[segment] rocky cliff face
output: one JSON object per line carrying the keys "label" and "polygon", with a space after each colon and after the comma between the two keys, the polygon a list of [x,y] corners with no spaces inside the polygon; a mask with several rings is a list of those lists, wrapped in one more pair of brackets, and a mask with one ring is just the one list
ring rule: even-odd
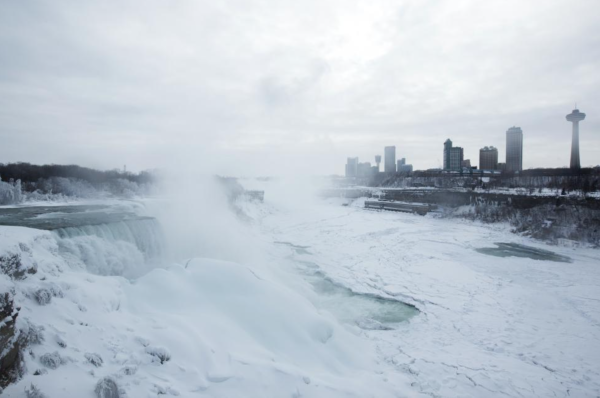
{"label": "rocky cliff face", "polygon": [[21,371],[21,357],[19,341],[19,332],[16,327],[16,323],[18,312],[14,305],[14,291],[0,293],[0,385],[0,390],[5,387],[10,383],[15,381],[20,375]]}

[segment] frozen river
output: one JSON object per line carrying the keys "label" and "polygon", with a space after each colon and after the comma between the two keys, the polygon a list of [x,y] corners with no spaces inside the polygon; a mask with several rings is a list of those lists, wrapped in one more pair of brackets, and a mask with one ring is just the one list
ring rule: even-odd
{"label": "frozen river", "polygon": [[291,261],[302,264],[315,264],[323,274],[355,292],[399,300],[415,305],[421,312],[393,330],[364,332],[377,344],[381,359],[398,371],[398,377],[408,377],[415,393],[438,397],[546,397],[550,396],[595,397],[600,393],[600,304],[600,254],[597,249],[556,247],[512,234],[505,225],[483,225],[457,220],[447,220],[363,209],[361,200],[349,203],[338,199],[330,202],[271,212],[262,219],[261,230],[274,240],[287,242],[292,248]]}
{"label": "frozen river", "polygon": [[[18,253],[23,264],[37,265],[37,273],[13,284],[4,278],[0,287],[14,286],[23,329],[41,326],[45,340],[31,348],[23,381],[4,390],[7,397],[21,397],[24,386],[34,382],[50,395],[88,396],[101,377],[111,377],[128,396],[162,395],[228,397],[243,396],[335,397],[597,397],[600,393],[600,270],[600,252],[592,248],[552,246],[510,233],[508,227],[364,209],[362,200],[309,200],[292,203],[267,195],[264,203],[238,203],[239,213],[213,203],[204,213],[183,211],[176,223],[171,223],[181,206],[166,206],[164,202],[95,204],[80,206],[43,206],[0,209],[0,255]],[[45,373],[39,357],[57,352],[62,365]],[[103,365],[96,369],[86,360],[92,353],[103,358]],[[34,298],[44,288],[52,298],[42,304]],[[187,247],[195,257],[184,256],[173,247]]]}

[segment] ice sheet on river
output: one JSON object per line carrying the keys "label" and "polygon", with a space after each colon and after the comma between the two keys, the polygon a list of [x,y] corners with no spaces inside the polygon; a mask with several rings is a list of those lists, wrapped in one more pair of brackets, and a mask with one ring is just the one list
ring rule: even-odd
{"label": "ice sheet on river", "polygon": [[[299,205],[285,209],[275,208],[261,220],[262,230],[274,241],[290,243],[309,252],[302,255],[303,260],[317,263],[326,276],[358,292],[386,296],[414,304],[422,311],[404,326],[390,331],[375,331],[366,333],[378,345],[382,360],[411,379],[413,391],[436,397],[539,397],[560,396],[595,397],[600,394],[600,269],[600,254],[597,249],[552,246],[510,233],[508,226],[475,224],[471,222],[420,217],[407,214],[363,211],[361,199],[355,202],[333,199],[324,204]],[[505,256],[491,256],[488,252],[494,242],[504,242]]]}

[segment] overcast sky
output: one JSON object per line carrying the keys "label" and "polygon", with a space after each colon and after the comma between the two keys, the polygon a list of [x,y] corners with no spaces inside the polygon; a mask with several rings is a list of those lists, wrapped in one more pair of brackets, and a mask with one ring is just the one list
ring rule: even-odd
{"label": "overcast sky", "polygon": [[569,165],[571,126],[565,119],[576,103],[587,116],[580,129],[582,166],[600,165],[600,0],[418,0],[398,1],[258,0],[220,1],[186,0],[52,1],[0,0],[0,162],[73,163],[105,169],[127,166],[131,170],[178,165],[231,175],[272,175],[298,172],[314,174],[343,174],[346,157],[355,156],[368,162],[387,145],[396,145],[398,154],[420,170],[441,165],[443,142],[448,138],[465,149],[465,157],[478,164],[478,149],[489,144],[500,148],[500,161],[505,161],[505,131],[514,124],[524,131],[524,168]]}

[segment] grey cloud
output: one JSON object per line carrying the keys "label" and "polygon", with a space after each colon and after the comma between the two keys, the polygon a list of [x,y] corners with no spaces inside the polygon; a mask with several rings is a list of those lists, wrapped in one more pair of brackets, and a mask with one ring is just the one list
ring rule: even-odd
{"label": "grey cloud", "polygon": [[369,160],[386,145],[394,145],[418,168],[436,167],[443,142],[448,137],[465,147],[466,155],[476,160],[479,147],[493,144],[503,150],[505,129],[519,124],[525,132],[525,166],[563,166],[568,160],[569,127],[564,118],[576,100],[588,115],[581,132],[583,165],[597,164],[600,157],[599,116],[600,56],[600,5],[596,0],[500,1],[459,0],[450,2],[418,1],[229,1],[214,3],[191,1],[165,2],[161,1],[85,2],[63,0],[54,2],[28,1],[2,2],[0,12],[0,161],[73,162],[104,168],[118,167],[125,163],[134,170],[185,160],[219,173],[268,174],[293,171],[299,163],[305,173],[342,173],[345,157],[355,155]]}

